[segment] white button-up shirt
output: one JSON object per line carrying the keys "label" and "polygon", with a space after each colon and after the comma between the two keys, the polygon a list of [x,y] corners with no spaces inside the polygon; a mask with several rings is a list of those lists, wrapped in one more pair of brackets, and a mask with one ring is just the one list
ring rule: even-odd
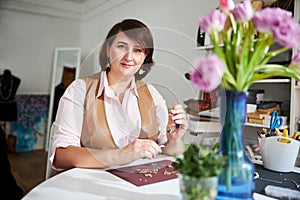
{"label": "white button-up shirt", "polygon": [[[137,100],[138,96],[135,81],[133,80],[129,89],[125,93],[122,105],[117,97],[109,86],[106,74],[106,72],[102,72],[100,86],[97,92],[97,97],[101,96],[104,91],[104,102],[107,120],[113,140],[118,147],[121,148],[127,145],[139,136],[141,127],[141,119]],[[84,107],[84,103],[86,91],[86,85],[84,79],[75,79],[68,87],[60,100],[55,122],[53,124],[53,138],[51,150],[52,154],[50,157],[51,162],[53,161],[55,148],[60,147],[66,147],[71,145],[76,146],[80,146],[80,141],[83,121]],[[152,96],[156,110],[158,137],[158,144],[160,145],[167,142],[166,129],[168,121],[168,113],[166,103],[162,96],[159,93],[152,85],[147,84],[149,90]]]}

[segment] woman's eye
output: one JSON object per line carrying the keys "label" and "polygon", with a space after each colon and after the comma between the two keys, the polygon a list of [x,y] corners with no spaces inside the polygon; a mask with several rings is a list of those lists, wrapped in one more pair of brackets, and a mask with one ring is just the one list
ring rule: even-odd
{"label": "woman's eye", "polygon": [[135,48],[133,51],[137,53],[142,53],[144,51],[140,48]]}
{"label": "woman's eye", "polygon": [[118,48],[121,49],[125,49],[125,45],[120,44],[119,46],[118,44]]}

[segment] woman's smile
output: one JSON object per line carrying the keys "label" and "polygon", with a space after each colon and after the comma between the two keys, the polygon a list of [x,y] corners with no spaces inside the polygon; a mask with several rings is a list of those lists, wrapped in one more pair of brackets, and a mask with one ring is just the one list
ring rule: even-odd
{"label": "woman's smile", "polygon": [[122,66],[126,68],[134,67],[136,65],[132,64],[126,63],[121,63]]}

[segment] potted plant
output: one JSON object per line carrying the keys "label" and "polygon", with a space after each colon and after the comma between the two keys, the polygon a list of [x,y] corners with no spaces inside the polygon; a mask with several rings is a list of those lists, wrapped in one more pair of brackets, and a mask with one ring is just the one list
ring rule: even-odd
{"label": "potted plant", "polygon": [[226,157],[225,157],[218,153],[221,142],[215,142],[210,146],[198,145],[193,143],[188,146],[184,153],[181,157],[176,156],[176,159],[173,164],[174,169],[178,171],[179,175],[180,185],[180,189],[183,199],[190,200],[198,200],[215,199],[217,195],[218,187],[218,174],[220,173],[226,162]]}

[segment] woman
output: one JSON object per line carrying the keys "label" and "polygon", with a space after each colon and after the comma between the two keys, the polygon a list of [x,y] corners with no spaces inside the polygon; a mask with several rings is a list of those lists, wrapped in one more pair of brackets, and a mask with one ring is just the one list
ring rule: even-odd
{"label": "woman", "polygon": [[171,155],[175,154],[180,155],[184,150],[182,138],[187,128],[187,120],[182,105],[176,105],[168,112],[164,99],[154,87],[137,80],[143,78],[153,65],[153,40],[151,32],[142,22],[132,19],[127,19],[112,27],[103,43],[99,58],[102,72],[86,78],[75,80],[67,89],[60,101],[56,119],[52,126],[53,134],[50,160],[57,171],[74,167],[85,168],[102,168],[117,165],[124,165],[141,158],[153,158],[160,153]]}

